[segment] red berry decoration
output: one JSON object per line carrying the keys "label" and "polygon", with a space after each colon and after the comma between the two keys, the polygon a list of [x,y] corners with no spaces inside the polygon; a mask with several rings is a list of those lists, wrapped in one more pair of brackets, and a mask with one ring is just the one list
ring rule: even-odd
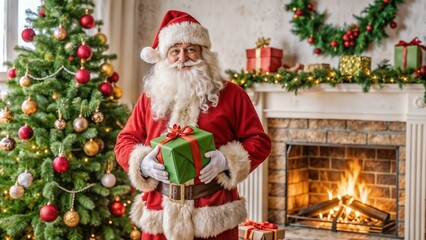
{"label": "red berry decoration", "polygon": [[419,72],[421,76],[426,76],[426,65],[423,65],[425,66],[421,66],[419,69]]}
{"label": "red berry decoration", "polygon": [[33,129],[27,125],[25,125],[21,127],[18,131],[18,136],[21,140],[25,141],[30,140],[33,136]]}
{"label": "red berry decoration", "polygon": [[81,59],[86,59],[86,60],[90,58],[92,56],[92,52],[91,48],[87,45],[83,43],[83,44],[78,47],[76,55]]}
{"label": "red berry decoration", "polygon": [[95,23],[95,21],[93,17],[94,16],[88,15],[90,14],[87,14],[83,15],[80,19],[80,23],[82,27],[86,29],[90,29],[94,27]]}
{"label": "red berry decoration", "polygon": [[45,17],[46,15],[45,10],[41,9],[38,14],[39,14],[40,17]]}
{"label": "red berry decoration", "polygon": [[309,44],[315,43],[314,42],[314,38],[313,37],[309,37],[308,40],[307,40]]}
{"label": "red berry decoration", "polygon": [[390,26],[393,30],[394,29],[397,27],[397,23],[394,21],[393,20],[390,24]]}
{"label": "red berry decoration", "polygon": [[298,9],[296,12],[296,15],[299,16],[303,16],[304,14],[303,10],[302,9]]}
{"label": "red berry decoration", "polygon": [[69,167],[69,162],[67,158],[60,154],[60,155],[56,157],[52,163],[53,167],[54,170],[59,173],[62,173],[67,171]]}
{"label": "red berry decoration", "polygon": [[119,78],[119,76],[117,72],[113,72],[113,74],[109,77],[106,79],[109,81],[113,83],[114,83],[118,82]]}
{"label": "red berry decoration", "polygon": [[330,44],[330,46],[334,48],[337,47],[338,43],[336,40],[333,40]]}
{"label": "red berry decoration", "polygon": [[307,7],[308,9],[313,10],[314,6],[313,8],[313,4],[308,4]]}
{"label": "red berry decoration", "polygon": [[87,69],[83,68],[82,68],[78,70],[77,71],[75,75],[75,80],[80,84],[85,84],[90,81],[90,73]]}
{"label": "red berry decoration", "polygon": [[367,31],[371,32],[373,29],[374,28],[370,25],[367,25],[366,28]]}
{"label": "red berry decoration", "polygon": [[27,28],[23,30],[21,34],[22,39],[26,42],[31,42],[36,34],[34,30],[30,28]]}
{"label": "red berry decoration", "polygon": [[50,203],[48,203],[48,204],[42,207],[39,212],[40,219],[45,222],[51,222],[57,219],[59,213],[58,210],[56,206]]}
{"label": "red berry decoration", "polygon": [[7,73],[9,78],[15,78],[17,76],[16,73],[16,69],[17,68],[13,67],[11,68],[7,71]]}
{"label": "red berry decoration", "polygon": [[389,0],[384,0],[382,1],[386,4],[389,3]]}
{"label": "red berry decoration", "polygon": [[74,55],[73,57],[72,55],[68,57],[68,59],[70,62],[74,61]]}
{"label": "red berry decoration", "polygon": [[314,50],[314,52],[315,54],[320,55],[322,53],[321,49],[317,48]]}
{"label": "red berry decoration", "polygon": [[113,96],[111,95],[114,93],[114,89],[112,85],[112,84],[107,81],[105,81],[99,85],[98,89],[102,94],[105,97]]}
{"label": "red berry decoration", "polygon": [[124,215],[126,209],[124,205],[121,201],[116,200],[111,203],[109,207],[110,211],[114,217],[119,217]]}

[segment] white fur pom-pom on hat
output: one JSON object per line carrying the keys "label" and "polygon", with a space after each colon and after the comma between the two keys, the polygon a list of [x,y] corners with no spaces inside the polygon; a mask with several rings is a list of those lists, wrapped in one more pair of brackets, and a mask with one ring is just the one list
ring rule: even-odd
{"label": "white fur pom-pom on hat", "polygon": [[153,64],[154,64],[160,61],[161,57],[160,56],[160,52],[159,54],[158,50],[154,49],[151,47],[146,47],[144,48],[143,48],[140,54],[141,59],[148,63]]}

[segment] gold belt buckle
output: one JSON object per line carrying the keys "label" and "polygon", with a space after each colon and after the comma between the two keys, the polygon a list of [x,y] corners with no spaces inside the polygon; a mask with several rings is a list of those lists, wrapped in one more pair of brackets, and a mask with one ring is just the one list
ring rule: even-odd
{"label": "gold belt buckle", "polygon": [[[182,184],[170,183],[169,188],[169,199],[173,202],[178,202],[176,203],[184,204],[185,196],[185,186]],[[174,196],[173,191],[174,187],[180,187],[180,200],[177,200],[172,197]]]}

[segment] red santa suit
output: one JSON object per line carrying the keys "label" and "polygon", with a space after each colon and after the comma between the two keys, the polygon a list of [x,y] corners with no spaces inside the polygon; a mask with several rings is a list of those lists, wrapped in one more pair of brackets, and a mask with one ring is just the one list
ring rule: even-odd
{"label": "red santa suit", "polygon": [[[183,204],[173,202],[167,197],[156,191],[158,181],[150,177],[144,178],[140,172],[140,165],[143,158],[152,150],[150,140],[158,137],[166,132],[170,124],[167,119],[154,120],[151,110],[150,98],[144,93],[140,96],[128,121],[118,136],[115,151],[118,163],[128,172],[132,185],[143,193],[137,196],[132,206],[131,217],[134,222],[143,232],[142,239],[156,239],[187,240],[202,238],[227,240],[238,239],[238,224],[244,221],[247,215],[245,199],[239,196],[237,189],[237,185],[246,179],[248,175],[266,159],[271,149],[271,142],[269,137],[264,131],[258,116],[250,99],[244,90],[232,82],[226,82],[225,87],[220,93],[217,107],[210,107],[206,113],[194,108],[190,109],[190,117],[186,120],[179,117],[179,113],[171,113],[170,119],[179,119],[179,125],[193,125],[213,134],[216,148],[222,152],[226,158],[229,169],[219,174],[215,179],[223,188],[214,193],[204,197],[192,200],[185,200]],[[185,184],[204,184],[196,179]]]}

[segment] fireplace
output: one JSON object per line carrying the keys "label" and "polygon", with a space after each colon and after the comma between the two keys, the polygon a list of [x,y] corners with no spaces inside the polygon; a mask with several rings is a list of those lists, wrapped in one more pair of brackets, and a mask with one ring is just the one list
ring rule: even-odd
{"label": "fireplace", "polygon": [[[299,90],[297,95],[282,89],[280,85],[264,84],[256,84],[248,92],[262,121],[264,127],[272,138],[272,152],[267,162],[254,171],[244,183],[240,184],[239,189],[246,198],[248,203],[249,217],[257,221],[267,220],[275,223],[284,225],[288,224],[288,202],[286,193],[288,184],[286,152],[289,144],[300,143],[315,145],[319,147],[328,145],[345,146],[362,146],[368,148],[374,147],[376,151],[383,147],[392,149],[397,154],[392,165],[395,183],[389,199],[380,204],[374,203],[368,203],[382,211],[389,212],[391,220],[395,220],[395,236],[399,238],[412,239],[425,239],[426,217],[426,105],[423,99],[425,88],[419,84],[406,85],[402,90],[395,84],[384,84],[382,88],[373,86],[368,93],[364,93],[361,87],[355,84],[340,84],[335,87],[321,84],[306,90]],[[309,202],[314,202],[313,198],[305,203],[307,207]]]}
{"label": "fireplace", "polygon": [[358,145],[315,144],[309,143],[291,143],[286,144],[286,183],[286,224],[294,226],[327,229],[333,231],[341,231],[395,237],[398,215],[398,168],[398,147]]}

